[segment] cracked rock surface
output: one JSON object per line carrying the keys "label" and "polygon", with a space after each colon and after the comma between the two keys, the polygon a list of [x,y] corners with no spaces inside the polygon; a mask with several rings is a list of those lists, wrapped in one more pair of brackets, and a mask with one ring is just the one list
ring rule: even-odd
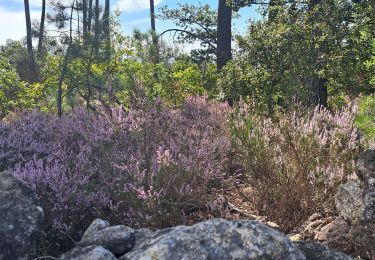
{"label": "cracked rock surface", "polygon": [[227,259],[298,259],[347,260],[351,258],[343,253],[339,252],[317,242],[306,241],[295,243],[291,242],[284,234],[266,225],[254,220],[241,220],[231,221],[223,219],[212,219],[189,226],[177,226],[155,231],[147,229],[133,229],[123,226],[109,226],[108,222],[98,219],[92,223],[83,236],[81,241],[76,244],[76,248],[61,256],[61,259],[85,260],[89,259],[96,260],[108,259],[133,260],[151,259],[155,260],[196,259],[210,259],[214,260]]}
{"label": "cracked rock surface", "polygon": [[32,192],[24,186],[21,182],[11,175],[5,172],[0,172],[0,218],[1,222],[0,227],[0,260],[5,259],[17,259],[26,258],[37,236],[41,230],[44,215],[42,208],[38,206],[32,195]]}

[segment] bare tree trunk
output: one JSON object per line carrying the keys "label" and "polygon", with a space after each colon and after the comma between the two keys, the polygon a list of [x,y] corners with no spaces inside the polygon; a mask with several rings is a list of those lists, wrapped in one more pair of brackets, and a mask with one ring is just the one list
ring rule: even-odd
{"label": "bare tree trunk", "polygon": [[85,40],[87,35],[88,29],[87,12],[88,11],[87,0],[82,0],[82,4],[83,8],[82,13],[83,11],[83,38],[85,42]]}
{"label": "bare tree trunk", "polygon": [[85,101],[86,99],[86,106],[88,110],[90,107],[90,101],[92,93],[92,88],[90,79],[91,73],[91,66],[92,58],[93,48],[91,48],[90,53],[90,54],[86,70],[86,81],[87,91],[87,95]]}
{"label": "bare tree trunk", "polygon": [[104,16],[103,23],[104,32],[105,32],[107,38],[109,37],[110,27],[110,0],[105,0]]}
{"label": "bare tree trunk", "polygon": [[[327,79],[323,77],[319,76],[317,76],[312,79],[310,87],[313,93],[314,98],[313,99],[313,104],[316,105],[325,107],[327,106],[328,98],[328,90],[326,85],[327,81]],[[322,0],[309,0],[308,5],[309,11],[314,11],[314,8],[321,4]],[[314,35],[320,35],[321,33],[319,29],[318,29],[313,32]],[[318,63],[316,67],[317,72],[318,71],[322,69],[322,66]],[[325,48],[320,45],[320,49],[319,52],[325,52]]]}
{"label": "bare tree trunk", "polygon": [[151,25],[151,29],[154,33],[156,31],[155,18],[155,11],[154,0],[150,0],[150,13]]}
{"label": "bare tree trunk", "polygon": [[309,101],[309,105],[319,106],[323,106],[323,107],[327,106],[328,97],[328,93],[326,85],[327,81],[326,79],[319,77],[312,77],[307,79],[305,83],[305,87],[308,89],[311,94],[311,95],[308,101]]}
{"label": "bare tree trunk", "polygon": [[42,55],[43,49],[44,31],[45,22],[46,0],[42,0],[42,11],[40,24],[39,33],[38,50],[38,57],[40,58]]}
{"label": "bare tree trunk", "polygon": [[25,15],[26,23],[26,28],[27,36],[26,34],[27,42],[28,59],[29,67],[29,74],[31,74],[27,76],[32,83],[35,79],[35,63],[33,54],[32,37],[31,24],[30,15],[29,2],[28,0],[24,0]]}
{"label": "bare tree trunk", "polygon": [[158,38],[156,34],[155,12],[154,0],[150,0],[150,15],[151,27],[151,31],[152,35],[151,35],[153,43],[153,51],[152,56],[151,58],[153,63],[156,64],[160,62],[160,56],[159,51]]}
{"label": "bare tree trunk", "polygon": [[318,92],[318,102],[317,100],[318,105],[325,107],[327,106],[328,98],[328,90],[326,85],[327,81],[325,78],[320,78],[319,77],[317,86]]}
{"label": "bare tree trunk", "polygon": [[105,46],[106,58],[109,59],[110,57],[110,42],[111,44],[110,35],[110,0],[105,0],[104,17],[103,22],[103,26],[105,37]]}
{"label": "bare tree trunk", "polygon": [[218,13],[217,36],[217,66],[218,70],[222,69],[232,57],[231,46],[231,32],[232,12],[232,8],[228,5],[226,0],[219,0]]}
{"label": "bare tree trunk", "polygon": [[88,14],[87,29],[89,33],[91,30],[92,19],[93,9],[93,0],[89,0]]}
{"label": "bare tree trunk", "polygon": [[100,9],[99,0],[95,0],[95,32],[94,36],[95,52],[97,56],[99,52],[99,47],[100,27],[99,23]]}
{"label": "bare tree trunk", "polygon": [[78,37],[80,40],[81,36],[81,31],[80,16],[80,11],[77,5],[76,6],[77,22],[77,31]]}
{"label": "bare tree trunk", "polygon": [[73,24],[73,16],[75,0],[73,3],[71,7],[70,22],[70,26],[69,43],[64,59],[62,66],[62,67],[58,82],[57,101],[57,108],[58,116],[61,117],[63,113],[62,102],[63,95],[62,87],[63,81],[65,77],[66,72],[69,61],[70,53],[72,46],[73,40],[72,35],[73,27],[72,22]]}
{"label": "bare tree trunk", "polygon": [[67,50],[67,52],[64,58],[64,59],[61,72],[59,78],[58,82],[57,101],[57,112],[59,117],[61,117],[63,113],[62,104],[62,92],[63,94],[62,88],[63,80],[64,80],[67,68],[69,56],[70,54],[70,45]]}

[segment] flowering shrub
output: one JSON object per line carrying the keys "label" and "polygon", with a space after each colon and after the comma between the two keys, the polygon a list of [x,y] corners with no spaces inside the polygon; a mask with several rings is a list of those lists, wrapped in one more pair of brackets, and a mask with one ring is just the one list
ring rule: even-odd
{"label": "flowering shrub", "polygon": [[[0,124],[0,171],[7,169],[34,190],[46,212],[46,234],[50,253],[69,247],[66,236],[78,239],[82,231],[97,217],[108,219],[114,224],[124,224],[136,227],[163,227],[191,221],[189,214],[201,209],[211,210],[219,216],[227,215],[225,190],[230,190],[234,182],[243,186],[252,194],[243,194],[258,211],[278,223],[285,230],[290,230],[298,225],[314,212],[328,210],[334,211],[332,198],[337,185],[355,173],[355,161],[361,145],[357,129],[353,124],[357,109],[356,105],[350,105],[339,111],[321,109],[305,112],[298,111],[276,112],[272,118],[254,112],[253,107],[243,104],[232,111],[224,104],[197,97],[187,99],[180,108],[172,109],[159,100],[152,102],[145,98],[133,98],[131,109],[126,111],[120,107],[94,113],[79,109],[62,118],[38,112],[27,113]],[[233,171],[237,172],[233,180]],[[54,248],[56,240],[58,248]]]}
{"label": "flowering shrub", "polygon": [[161,227],[184,222],[186,214],[200,208],[208,208],[216,199],[216,195],[223,186],[226,179],[228,161],[227,154],[230,148],[230,136],[226,122],[227,107],[223,104],[207,101],[203,98],[189,98],[180,109],[171,109],[161,103],[142,100],[129,111],[125,111],[121,108],[113,109],[111,115],[104,113],[93,114],[83,110],[77,110],[67,117],[59,118],[38,112],[34,112],[0,125],[0,169],[7,169],[33,189],[46,212],[46,233],[51,234],[66,234],[76,239],[95,217],[102,217],[108,219],[113,223],[120,223],[135,226]]}
{"label": "flowering shrub", "polygon": [[299,225],[312,213],[329,209],[333,209],[332,199],[335,189],[339,183],[352,176],[355,172],[355,163],[360,147],[359,133],[353,124],[357,109],[356,105],[350,105],[339,111],[329,111],[323,108],[303,113],[296,111],[285,113],[276,113],[273,118],[255,114],[250,106],[243,104],[232,118],[232,130],[239,169],[239,173],[251,187],[253,192],[252,201],[262,215],[266,215],[281,225],[283,229],[288,230]]}

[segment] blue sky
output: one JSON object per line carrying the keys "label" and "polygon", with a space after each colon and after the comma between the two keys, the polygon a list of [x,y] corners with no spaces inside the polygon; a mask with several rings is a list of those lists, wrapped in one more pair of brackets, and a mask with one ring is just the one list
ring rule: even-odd
{"label": "blue sky", "polygon": [[[25,34],[25,25],[23,0],[0,0],[0,44],[3,44],[8,39],[20,40]],[[136,28],[140,29],[144,31],[149,30],[149,0],[111,0],[112,9],[118,8],[121,12],[120,21],[123,30],[125,34],[129,34]],[[257,12],[255,7],[242,8],[240,12],[240,17],[234,21],[234,29],[241,33],[245,32],[248,19],[258,19],[261,17]],[[204,0],[200,1],[188,0],[183,0],[179,1],[173,0],[155,0],[156,10],[160,7],[166,5],[171,8],[176,7],[178,3],[203,4],[210,4],[214,10],[216,9],[218,0]],[[31,19],[40,19],[40,8],[42,0],[29,0],[31,9]],[[157,20],[157,31],[161,32],[166,29],[174,27],[172,23],[165,21]]]}

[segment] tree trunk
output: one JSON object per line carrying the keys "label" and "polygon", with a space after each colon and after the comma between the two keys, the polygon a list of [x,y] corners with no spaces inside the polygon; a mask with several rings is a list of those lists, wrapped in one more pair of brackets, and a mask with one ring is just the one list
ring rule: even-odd
{"label": "tree trunk", "polygon": [[320,82],[319,89],[319,105],[326,107],[328,103],[328,90],[326,85],[327,81],[326,79],[320,78],[321,84]]}
{"label": "tree trunk", "polygon": [[231,46],[232,39],[231,38],[231,34],[232,12],[232,7],[227,5],[226,0],[219,0],[218,13],[217,36],[217,66],[218,70],[222,69],[232,57]]}
{"label": "tree trunk", "polygon": [[100,26],[99,22],[100,10],[99,0],[95,0],[95,31],[94,38],[95,52],[97,56],[99,52],[99,48]]}
{"label": "tree trunk", "polygon": [[105,46],[106,58],[109,59],[110,57],[110,18],[110,0],[105,0],[105,6],[104,13],[103,26],[105,37]]}
{"label": "tree trunk", "polygon": [[308,100],[308,105],[321,106],[325,107],[326,105],[327,107],[328,95],[328,91],[326,86],[327,80],[323,78],[319,77],[308,77],[305,83],[305,87],[309,90],[310,95],[311,95]]}
{"label": "tree trunk", "polygon": [[47,0],[43,0],[42,3],[42,11],[40,24],[39,33],[38,50],[38,57],[40,58],[42,56],[43,48],[44,30],[45,22],[46,1]]}
{"label": "tree trunk", "polygon": [[24,0],[25,15],[26,23],[26,32],[28,57],[29,69],[29,73],[28,77],[31,82],[33,82],[35,79],[35,63],[33,54],[32,37],[31,24],[30,15],[29,2],[28,0]]}
{"label": "tree trunk", "polygon": [[87,28],[88,32],[91,32],[92,17],[93,11],[93,0],[89,0],[88,15]]}
{"label": "tree trunk", "polygon": [[88,8],[87,4],[87,0],[83,0],[82,2],[83,8],[82,7],[83,19],[83,35],[85,41],[87,35],[88,29],[87,12],[87,8]]}
{"label": "tree trunk", "polygon": [[62,87],[63,81],[65,77],[66,72],[68,63],[68,59],[70,51],[70,46],[69,46],[63,62],[62,69],[59,78],[58,82],[57,101],[57,108],[58,116],[61,117],[63,113],[62,104],[62,92],[63,94]]}
{"label": "tree trunk", "polygon": [[151,25],[151,29],[154,33],[156,31],[155,18],[155,11],[154,0],[150,0],[150,13]]}
{"label": "tree trunk", "polygon": [[62,103],[63,95],[62,86],[65,76],[67,68],[69,62],[70,52],[72,47],[73,39],[72,32],[73,34],[73,14],[75,1],[74,1],[71,7],[70,21],[69,38],[69,44],[64,58],[60,75],[58,81],[57,102],[57,108],[58,116],[61,117],[63,113]]}
{"label": "tree trunk", "polygon": [[[328,98],[328,92],[326,84],[327,82],[327,78],[317,76],[312,79],[311,89],[312,88],[314,98],[313,103],[314,101],[314,105],[326,107],[327,106]],[[317,6],[321,4],[322,0],[309,0],[308,5],[309,11],[313,11],[313,9]],[[322,69],[322,65],[318,63],[315,70],[319,71]],[[321,34],[320,30],[315,30],[314,32],[313,30],[313,35],[321,35]],[[319,51],[320,53],[325,52],[325,48],[322,48],[320,44]]]}
{"label": "tree trunk", "polygon": [[90,101],[92,93],[92,88],[90,79],[91,73],[91,66],[92,58],[93,48],[91,48],[90,53],[90,54],[86,70],[86,81],[87,91],[87,95],[85,101],[86,99],[86,106],[88,110],[90,107]]}
{"label": "tree trunk", "polygon": [[103,24],[105,35],[106,33],[106,38],[109,38],[110,28],[110,0],[105,0],[104,18]]}
{"label": "tree trunk", "polygon": [[[158,38],[156,34],[155,12],[154,0],[150,0],[150,13],[151,29],[153,45],[152,61],[155,65],[156,64],[160,62],[159,48],[158,43]],[[156,75],[155,73],[154,77]]]}

